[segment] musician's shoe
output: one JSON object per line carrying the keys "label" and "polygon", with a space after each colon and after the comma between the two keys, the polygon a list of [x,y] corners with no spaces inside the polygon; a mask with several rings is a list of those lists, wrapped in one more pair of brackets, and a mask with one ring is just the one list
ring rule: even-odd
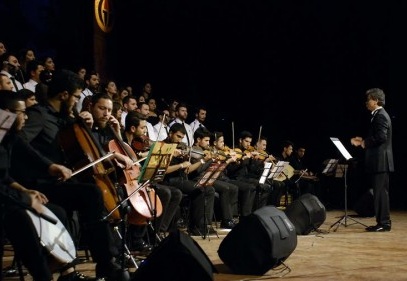
{"label": "musician's shoe", "polygon": [[101,281],[101,280],[94,277],[90,277],[76,271],[75,271],[68,274],[59,276],[58,281],[96,281],[96,280]]}
{"label": "musician's shoe", "polygon": [[220,226],[220,228],[227,229],[232,229],[235,225],[236,224],[232,221],[234,220],[222,220]]}
{"label": "musician's shoe", "polygon": [[389,225],[382,225],[378,224],[378,225],[366,227],[365,230],[369,232],[382,232],[391,231],[391,225],[387,224]]}

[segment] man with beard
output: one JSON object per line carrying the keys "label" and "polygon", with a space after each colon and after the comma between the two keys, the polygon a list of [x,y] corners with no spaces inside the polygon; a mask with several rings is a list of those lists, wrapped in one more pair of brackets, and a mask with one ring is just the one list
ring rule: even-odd
{"label": "man with beard", "polygon": [[[9,176],[10,164],[13,149],[23,151],[32,160],[31,164],[41,167],[50,174],[65,180],[71,177],[72,171],[64,166],[53,163],[34,150],[28,143],[22,140],[18,133],[23,127],[27,118],[26,113],[26,106],[23,98],[10,91],[0,91],[0,108],[8,112],[16,113],[16,118],[12,126],[3,139],[0,144],[0,201],[2,217],[3,221],[0,224],[0,237],[3,237],[3,226],[8,239],[12,244],[16,256],[18,256],[35,280],[42,281],[40,280],[48,281],[53,279],[51,270],[48,262],[49,258],[48,253],[44,250],[44,246],[38,238],[38,234],[30,217],[26,210],[29,209],[39,214],[44,214],[44,205],[56,215],[63,224],[67,224],[66,212],[60,207],[49,202],[45,194],[33,189],[26,188]],[[94,280],[75,271],[73,263],[66,265],[61,263],[59,268],[55,268],[61,272],[57,281]],[[63,245],[68,248],[69,245]]]}
{"label": "man with beard", "polygon": [[[43,193],[53,202],[61,206],[69,212],[77,211],[83,223],[89,249],[93,260],[96,264],[96,277],[105,279],[109,281],[119,280],[122,273],[120,266],[115,262],[115,258],[119,253],[117,248],[115,247],[111,228],[104,218],[106,213],[104,198],[100,187],[93,182],[80,182],[75,178],[62,182],[56,177],[51,177],[38,167],[30,165],[26,155],[21,155],[19,151],[13,151],[12,164],[13,176],[25,185],[34,187]],[[78,151],[65,151],[66,147],[60,144],[70,142],[65,138],[74,136],[73,128],[78,128],[73,124],[77,124],[86,131],[86,126],[92,127],[93,122],[92,115],[86,111],[76,114],[73,110],[83,88],[83,80],[75,73],[65,70],[54,72],[52,79],[49,83],[46,103],[33,106],[27,109],[28,120],[22,131],[23,135],[30,144],[43,155],[55,163],[63,164],[67,163],[68,156]],[[73,137],[72,143],[79,140]],[[124,166],[129,167],[129,163],[125,162]]]}
{"label": "man with beard", "polygon": [[18,73],[20,69],[20,65],[16,56],[10,53],[4,53],[0,58],[1,63],[2,61],[1,71],[0,73],[2,73],[9,77],[12,82],[14,87],[13,90],[15,92],[24,88],[21,82],[17,80]]}
{"label": "man with beard", "polygon": [[90,72],[85,74],[84,80],[86,84],[86,88],[82,91],[79,99],[77,103],[76,104],[76,108],[78,112],[89,110],[89,105],[92,95],[99,93],[100,80],[99,75],[96,71],[92,71]]}

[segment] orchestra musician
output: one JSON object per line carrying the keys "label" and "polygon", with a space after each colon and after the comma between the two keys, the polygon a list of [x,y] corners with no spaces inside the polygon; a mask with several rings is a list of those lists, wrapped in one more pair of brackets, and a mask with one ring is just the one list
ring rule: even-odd
{"label": "orchestra musician", "polygon": [[290,165],[294,168],[294,173],[293,180],[297,181],[298,180],[297,184],[300,195],[307,193],[310,193],[320,198],[320,186],[318,177],[311,171],[305,162],[304,158],[306,150],[305,146],[298,146],[293,153],[290,161]]}
{"label": "orchestra musician", "polygon": [[[160,183],[154,183],[155,189],[163,205],[163,214],[155,220],[154,225],[159,234],[160,238],[164,237],[166,233],[175,230],[175,224],[173,221],[179,205],[182,199],[182,193],[178,188]],[[127,114],[125,121],[125,129],[122,137],[124,142],[132,145],[133,141],[144,142],[144,137],[147,131],[147,122],[146,117],[138,112],[134,111]],[[145,226],[140,226],[132,225],[128,227],[133,229],[131,234],[132,238],[132,246],[135,251],[140,251],[142,252],[148,249],[148,246],[144,239],[147,230]],[[140,145],[133,145],[132,147],[135,151],[139,158],[145,158],[148,154],[148,150],[150,149],[149,142],[147,146],[143,143]],[[139,150],[143,147],[143,151]]]}
{"label": "orchestra musician", "polygon": [[[233,211],[236,207],[238,202],[238,186],[228,181],[222,180],[218,177],[213,183],[212,185],[217,193],[219,194],[220,204],[221,218],[221,222],[220,227],[226,229],[232,229],[235,225],[233,218]],[[203,172],[198,176],[198,179],[202,177],[205,172],[213,162],[218,162],[217,158],[217,153],[210,148],[210,139],[212,135],[206,128],[202,127],[195,130],[194,137],[194,144],[193,148],[199,151],[204,151],[204,156],[197,157],[193,157],[192,162],[201,161],[205,162],[202,167]],[[231,158],[223,160],[227,163],[234,161],[232,157]]]}
{"label": "orchestra musician", "polygon": [[[88,246],[96,266],[96,277],[108,280],[118,280],[118,276],[122,274],[121,268],[115,261],[115,257],[120,254],[114,243],[113,234],[109,225],[104,219],[106,212],[103,195],[100,188],[94,183],[80,182],[74,177],[62,183],[58,177],[50,177],[44,170],[27,160],[27,156],[14,149],[12,157],[12,175],[26,186],[32,186],[43,193],[53,202],[63,207],[67,212],[78,211],[85,229]],[[65,70],[56,71],[48,85],[47,102],[43,104],[38,104],[27,109],[28,120],[22,131],[24,138],[45,157],[54,162],[60,164],[66,163],[67,155],[73,152],[65,151],[61,145],[60,135],[63,130],[72,128],[78,122],[91,126],[93,122],[92,115],[86,111],[81,112],[77,118],[73,114],[73,108],[78,100],[83,89],[83,80],[75,73]]]}
{"label": "orchestra musician", "polygon": [[232,147],[230,152],[240,155],[240,157],[238,157],[239,161],[231,162],[226,168],[226,175],[231,179],[233,183],[239,186],[239,203],[240,208],[239,213],[239,220],[251,214],[252,213],[258,184],[258,180],[248,177],[248,167],[250,164],[251,155],[243,152],[250,146],[253,137],[251,133],[247,131],[241,131],[238,141],[238,147]]}
{"label": "orchestra musician", "polygon": [[[213,214],[215,190],[212,186],[202,187],[197,186],[197,181],[192,179],[197,177],[191,173],[200,168],[205,160],[201,161],[191,162],[188,155],[184,155],[181,150],[176,150],[167,169],[167,172],[164,178],[164,182],[169,185],[179,188],[182,192],[190,197],[191,203],[189,223],[187,231],[193,235],[201,236],[207,229],[210,234],[216,233],[212,227],[207,228],[207,226],[212,221]],[[170,128],[168,138],[164,141],[167,143],[173,143],[180,144],[186,133],[185,127],[181,124],[175,122]],[[198,174],[203,170],[198,170]],[[205,215],[205,209],[207,212]]]}
{"label": "orchestra musician", "polygon": [[[264,170],[264,166],[265,162],[272,162],[274,165],[276,162],[276,158],[272,155],[267,152],[267,137],[260,135],[254,147],[248,147],[247,150],[251,153],[252,157],[250,164],[248,167],[248,176],[258,180],[261,176]],[[261,187],[258,191],[258,195],[257,206],[254,206],[254,210],[260,208],[266,205],[270,205],[279,206],[280,204],[279,198],[280,200],[279,194],[284,190],[285,186],[284,182],[271,179],[266,181],[268,185]],[[270,187],[269,189],[268,184]]]}
{"label": "orchestra musician", "polygon": [[[53,280],[52,274],[48,261],[49,257],[38,238],[38,234],[31,219],[26,211],[26,207],[31,207],[38,213],[43,213],[43,206],[47,206],[58,218],[66,227],[67,223],[67,217],[64,209],[48,201],[46,195],[36,190],[26,188],[9,176],[10,170],[10,165],[13,148],[22,151],[32,160],[31,164],[42,167],[51,175],[57,176],[65,180],[71,177],[72,171],[66,167],[51,162],[36,151],[26,142],[22,140],[18,133],[23,127],[27,117],[25,112],[26,108],[24,99],[11,91],[6,91],[2,90],[0,93],[0,108],[7,111],[15,113],[17,116],[12,126],[0,143],[0,201],[2,217],[2,221],[0,221],[0,236],[3,242],[3,228],[7,237],[12,244],[14,250],[34,280],[46,281]],[[95,280],[76,271],[73,264],[65,265],[61,264],[58,281],[83,280]]]}

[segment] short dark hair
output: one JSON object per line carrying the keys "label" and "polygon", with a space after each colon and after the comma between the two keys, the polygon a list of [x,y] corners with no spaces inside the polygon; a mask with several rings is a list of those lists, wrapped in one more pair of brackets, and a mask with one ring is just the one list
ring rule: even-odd
{"label": "short dark hair", "polygon": [[183,134],[185,135],[187,133],[185,127],[184,128],[183,124],[177,123],[176,122],[170,127],[169,132],[173,133],[178,132],[184,133]]}
{"label": "short dark hair", "polygon": [[125,118],[125,131],[128,131],[132,125],[133,126],[137,127],[140,125],[140,121],[145,120],[147,119],[140,113],[136,111],[131,111],[129,112],[128,112]]}
{"label": "short dark hair", "polygon": [[367,89],[366,94],[367,96],[374,100],[377,100],[378,102],[377,104],[380,106],[385,106],[385,94],[383,90],[379,88],[372,88],[368,90]]}
{"label": "short dark hair", "polygon": [[48,84],[48,91],[47,93],[48,97],[55,97],[60,93],[66,91],[71,95],[77,90],[79,89],[83,90],[85,85],[83,80],[79,76],[79,75],[69,70],[63,69],[54,72],[52,76],[52,80]]}

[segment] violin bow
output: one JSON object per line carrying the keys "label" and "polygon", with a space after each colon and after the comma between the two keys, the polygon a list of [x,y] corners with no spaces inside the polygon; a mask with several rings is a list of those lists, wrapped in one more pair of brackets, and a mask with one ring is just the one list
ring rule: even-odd
{"label": "violin bow", "polygon": [[235,147],[235,142],[234,127],[234,123],[232,120],[232,148],[234,151]]}
{"label": "violin bow", "polygon": [[257,141],[256,148],[257,146],[257,145],[260,141],[262,129],[262,125],[261,124],[259,131],[258,139]]}

